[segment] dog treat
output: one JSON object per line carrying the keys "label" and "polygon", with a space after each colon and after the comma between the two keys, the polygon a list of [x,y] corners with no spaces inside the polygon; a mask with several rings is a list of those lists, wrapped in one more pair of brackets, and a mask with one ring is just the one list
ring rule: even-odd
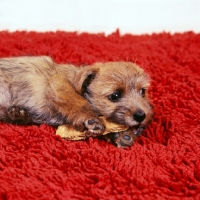
{"label": "dog treat", "polygon": [[[67,125],[59,125],[56,131],[56,135],[60,135],[63,138],[70,140],[79,140],[86,139],[87,137],[84,132],[81,132],[76,130],[72,127],[70,127]],[[104,130],[103,135],[105,135],[112,132],[119,132],[124,131],[128,129],[128,126],[118,124],[110,122],[109,122],[103,117],[101,117],[104,122],[104,123],[106,127],[105,132]]]}

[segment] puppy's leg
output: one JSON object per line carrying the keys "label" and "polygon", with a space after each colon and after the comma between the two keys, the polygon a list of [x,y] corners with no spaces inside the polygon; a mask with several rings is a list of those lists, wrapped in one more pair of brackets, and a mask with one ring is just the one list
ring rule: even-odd
{"label": "puppy's leg", "polygon": [[22,108],[18,106],[11,106],[13,107],[9,107],[6,113],[6,119],[8,120],[5,120],[12,123],[21,124],[27,124],[31,123],[31,122],[28,112],[25,108]]}
{"label": "puppy's leg", "polygon": [[46,99],[50,99],[56,110],[64,116],[66,116],[66,121],[78,130],[83,131],[85,131],[86,136],[96,136],[102,134],[105,128],[103,122],[93,110],[87,100],[78,94],[73,87],[65,78],[66,77],[58,76],[57,75],[52,78],[53,82],[50,85],[51,90],[50,91],[50,96]]}

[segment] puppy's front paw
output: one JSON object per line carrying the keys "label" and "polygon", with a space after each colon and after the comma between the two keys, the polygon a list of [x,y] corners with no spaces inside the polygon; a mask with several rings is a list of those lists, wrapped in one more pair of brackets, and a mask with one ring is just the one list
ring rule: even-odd
{"label": "puppy's front paw", "polygon": [[118,148],[123,148],[132,146],[132,145],[137,137],[132,133],[132,131],[127,130],[129,131],[125,131],[114,133],[113,134],[111,140],[111,142],[115,144]]}
{"label": "puppy's front paw", "polygon": [[95,137],[100,135],[104,132],[105,128],[104,124],[102,120],[97,118],[93,118],[89,120],[86,120],[84,123],[84,125],[87,130],[85,132],[86,137],[91,137],[89,136]]}

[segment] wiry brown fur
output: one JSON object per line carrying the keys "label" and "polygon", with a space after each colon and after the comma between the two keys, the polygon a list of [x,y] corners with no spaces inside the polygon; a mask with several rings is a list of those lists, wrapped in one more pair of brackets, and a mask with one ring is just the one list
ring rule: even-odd
{"label": "wiry brown fur", "polygon": [[[90,66],[82,68],[77,68],[72,65],[60,65],[53,62],[51,58],[45,56],[41,57],[28,57],[8,58],[0,59],[0,120],[15,123],[31,124],[32,123],[38,124],[45,123],[51,125],[59,125],[68,123],[80,130],[85,130],[87,134],[98,135],[104,131],[104,125],[97,115],[103,115],[109,120],[130,126],[129,135],[133,134],[133,137],[146,127],[147,124],[151,121],[153,112],[151,104],[148,98],[147,90],[150,84],[148,75],[140,68],[136,65],[130,62],[118,62],[96,63]],[[113,96],[116,92],[121,96],[117,101],[113,101]],[[16,110],[18,110],[20,116],[16,116]],[[137,115],[142,113],[142,117]]]}
{"label": "wiry brown fur", "polygon": [[[93,74],[93,79],[87,88],[88,92],[84,92],[85,97],[91,104],[93,108],[98,115],[103,115],[107,118],[116,122],[132,126],[138,125],[138,122],[133,120],[133,114],[139,109],[143,110],[146,114],[146,118],[141,123],[145,125],[151,119],[152,113],[152,108],[149,100],[147,91],[150,85],[150,79],[148,75],[140,68],[136,65],[130,62],[109,62],[105,63],[95,63],[94,65],[87,68],[82,68],[77,75],[75,79],[75,88],[79,93],[83,93],[82,88],[82,84],[83,82],[89,74]],[[115,102],[110,101],[107,97],[116,91],[121,91],[122,97],[119,101]],[[139,93],[142,88],[146,89],[146,93],[143,98]]]}

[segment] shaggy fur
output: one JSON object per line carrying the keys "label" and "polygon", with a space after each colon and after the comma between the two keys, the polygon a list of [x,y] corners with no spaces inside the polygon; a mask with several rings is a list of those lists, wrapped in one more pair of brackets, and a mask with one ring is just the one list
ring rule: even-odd
{"label": "shaggy fur", "polygon": [[[143,70],[133,63],[127,62],[116,62],[98,63],[82,68],[77,68],[72,65],[61,65],[54,63],[52,59],[48,57],[20,57],[16,58],[8,58],[0,59],[0,120],[11,123],[22,124],[40,124],[44,123],[55,126],[63,124],[70,124],[77,129],[84,131],[87,136],[96,136],[101,135],[105,128],[103,123],[98,116],[104,115],[108,120],[127,125],[131,128],[125,133],[117,144],[119,146],[129,146],[133,143],[135,136],[139,135],[151,120],[153,113],[151,104],[149,100],[147,91],[150,84],[149,76]],[[117,142],[119,135],[112,135]],[[114,140],[109,135],[109,140]]]}

